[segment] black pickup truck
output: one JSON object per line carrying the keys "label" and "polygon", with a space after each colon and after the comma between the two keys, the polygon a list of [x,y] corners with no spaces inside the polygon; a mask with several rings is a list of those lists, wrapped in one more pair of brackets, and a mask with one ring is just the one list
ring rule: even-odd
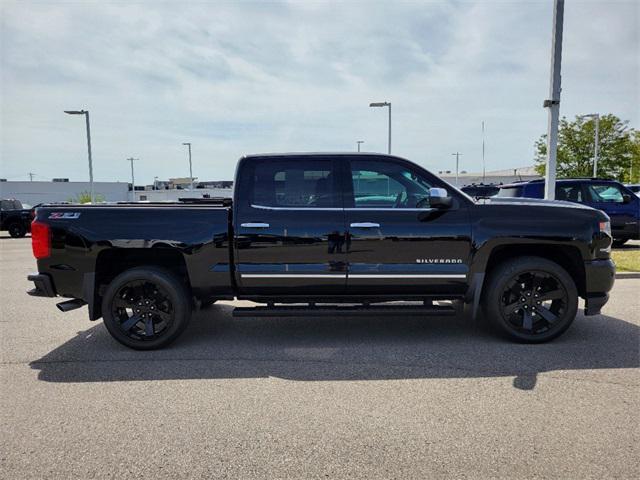
{"label": "black pickup truck", "polygon": [[166,203],[41,206],[32,225],[32,242],[39,273],[28,276],[36,284],[30,295],[72,298],[57,305],[63,312],[87,304],[90,320],[102,318],[113,338],[134,349],[161,348],[177,338],[187,325],[193,308],[224,299],[247,299],[260,305],[235,308],[234,316],[395,315],[449,315],[465,310],[475,316],[480,309],[497,330],[518,341],[541,342],[557,337],[568,328],[576,316],[579,296],[585,299],[585,314],[598,314],[613,286],[615,267],[610,257],[611,236],[609,219],[603,212],[573,203],[528,199],[491,199],[480,204],[422,168],[402,158],[380,154],[277,154],[244,156],[237,165],[234,198]]}
{"label": "black pickup truck", "polygon": [[24,237],[30,228],[30,224],[33,218],[34,211],[30,208],[24,208],[23,204],[18,200],[14,199],[2,199],[0,202],[0,230],[4,231],[8,231],[11,237],[18,238]]}

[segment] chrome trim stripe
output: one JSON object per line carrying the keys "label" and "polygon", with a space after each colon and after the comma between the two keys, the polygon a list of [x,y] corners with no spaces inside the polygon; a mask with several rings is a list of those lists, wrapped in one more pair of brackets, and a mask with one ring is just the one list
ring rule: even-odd
{"label": "chrome trim stripe", "polygon": [[466,274],[353,274],[349,273],[349,279],[356,278],[378,278],[391,279],[414,278],[444,278],[442,279],[451,278],[466,278]]}
{"label": "chrome trim stripe", "polygon": [[[466,274],[349,274],[348,278],[361,278],[374,279],[372,278],[389,279],[418,278],[432,278],[436,279],[440,278],[444,279],[451,278],[466,278]],[[343,279],[348,277],[347,274],[276,274],[264,273],[249,274],[241,273],[241,278],[339,278]]]}
{"label": "chrome trim stripe", "polygon": [[275,207],[251,204],[252,208],[268,210],[281,211],[295,211],[299,210],[306,211],[341,211],[344,209],[340,208],[318,207]]}
{"label": "chrome trim stripe", "polygon": [[251,204],[252,208],[267,210],[282,211],[295,211],[299,210],[304,211],[351,211],[355,212],[360,211],[384,211],[405,212],[410,211],[419,212],[435,210],[432,208],[407,208],[367,207],[356,208],[354,207],[347,208],[327,207],[275,207]]}
{"label": "chrome trim stripe", "polygon": [[244,274],[244,273],[240,275],[243,278],[337,278],[346,279],[346,274]]}

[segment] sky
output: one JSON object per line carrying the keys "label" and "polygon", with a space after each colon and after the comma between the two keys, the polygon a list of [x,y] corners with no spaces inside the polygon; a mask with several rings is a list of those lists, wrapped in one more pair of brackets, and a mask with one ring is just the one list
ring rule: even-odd
{"label": "sky", "polygon": [[[37,2],[0,0],[0,155],[0,177],[17,180],[61,178],[78,181],[89,180],[84,118],[63,114],[66,109],[90,110],[94,181],[130,181],[129,157],[140,158],[135,164],[136,183],[190,175],[185,142],[192,142],[194,176],[202,180],[232,180],[237,159],[249,153],[293,151],[353,151],[361,139],[363,151],[387,152],[387,110],[368,106],[370,102],[392,102],[392,152],[434,171],[455,169],[454,151],[460,152],[461,170],[482,171],[482,124],[484,120],[487,171],[532,165],[535,141],[547,129],[547,113],[541,103],[548,98],[553,0],[523,1],[385,2],[381,1],[229,2]],[[640,1],[566,1],[565,11],[560,114],[567,117],[594,112],[615,114],[640,128]]]}

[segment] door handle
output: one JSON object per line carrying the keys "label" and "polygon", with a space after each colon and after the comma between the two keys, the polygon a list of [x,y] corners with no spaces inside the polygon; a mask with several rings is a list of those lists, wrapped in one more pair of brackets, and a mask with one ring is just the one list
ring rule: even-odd
{"label": "door handle", "polygon": [[352,228],[380,228],[380,224],[379,223],[367,222],[362,222],[358,223],[351,223],[350,226]]}
{"label": "door handle", "polygon": [[248,223],[243,223],[242,222],[241,227],[248,228],[269,228],[271,224],[267,223],[255,222],[250,222]]}

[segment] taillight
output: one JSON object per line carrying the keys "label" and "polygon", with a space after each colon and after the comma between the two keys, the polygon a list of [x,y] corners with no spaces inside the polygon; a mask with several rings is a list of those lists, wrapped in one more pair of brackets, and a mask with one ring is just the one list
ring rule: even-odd
{"label": "taillight", "polygon": [[32,247],[33,254],[36,259],[42,259],[50,256],[51,248],[51,238],[49,225],[35,221],[31,225]]}

